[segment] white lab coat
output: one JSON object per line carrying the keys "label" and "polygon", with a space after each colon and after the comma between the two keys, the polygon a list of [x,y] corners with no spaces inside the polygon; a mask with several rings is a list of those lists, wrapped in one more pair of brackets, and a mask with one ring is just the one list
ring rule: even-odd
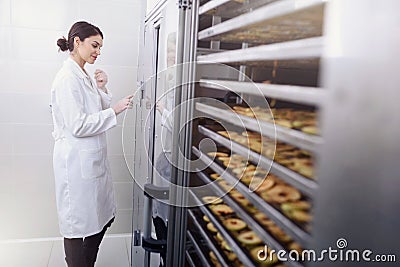
{"label": "white lab coat", "polygon": [[53,165],[55,178],[56,196],[60,230],[63,237],[70,238],[80,238],[89,236],[100,232],[110,219],[115,216],[115,204],[112,180],[107,155],[106,131],[116,125],[116,114],[110,106],[111,96],[98,89],[92,80],[79,66],[74,60],[68,58],[61,69],[57,74],[53,83],[51,93],[51,100],[54,129],[53,134],[55,141],[53,159]]}

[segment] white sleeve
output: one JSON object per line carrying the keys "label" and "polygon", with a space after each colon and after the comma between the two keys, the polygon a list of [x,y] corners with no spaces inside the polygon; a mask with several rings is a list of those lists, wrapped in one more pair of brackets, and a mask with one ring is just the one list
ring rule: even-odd
{"label": "white sleeve", "polygon": [[103,90],[99,89],[97,89],[98,93],[99,92],[101,99],[102,106],[103,110],[106,109],[110,108],[112,99],[112,94],[108,89],[106,94]]}
{"label": "white sleeve", "polygon": [[112,108],[108,108],[92,114],[85,113],[83,96],[80,91],[81,89],[81,85],[77,79],[73,77],[65,77],[60,83],[59,88],[56,88],[56,100],[63,117],[65,126],[71,133],[74,137],[84,137],[93,136],[104,132],[117,124],[116,115]]}

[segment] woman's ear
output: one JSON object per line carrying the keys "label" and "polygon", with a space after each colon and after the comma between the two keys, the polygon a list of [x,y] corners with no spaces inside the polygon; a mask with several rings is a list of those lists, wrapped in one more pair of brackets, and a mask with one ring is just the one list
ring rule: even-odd
{"label": "woman's ear", "polygon": [[77,36],[75,36],[74,39],[74,45],[75,49],[79,44],[80,42],[80,38]]}

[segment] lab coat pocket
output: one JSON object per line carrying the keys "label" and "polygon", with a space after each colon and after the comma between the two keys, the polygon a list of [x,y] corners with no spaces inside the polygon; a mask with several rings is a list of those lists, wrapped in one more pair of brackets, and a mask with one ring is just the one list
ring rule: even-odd
{"label": "lab coat pocket", "polygon": [[106,156],[102,148],[99,149],[85,150],[80,150],[79,152],[81,167],[82,177],[85,179],[90,179],[99,178],[105,174],[106,170],[104,157]]}

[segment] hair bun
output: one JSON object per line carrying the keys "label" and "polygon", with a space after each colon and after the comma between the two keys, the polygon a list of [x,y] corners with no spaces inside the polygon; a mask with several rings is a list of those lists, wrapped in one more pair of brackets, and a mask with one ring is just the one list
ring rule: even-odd
{"label": "hair bun", "polygon": [[60,50],[64,52],[65,51],[69,49],[68,47],[68,43],[67,39],[63,36],[63,37],[57,40],[57,44]]}

